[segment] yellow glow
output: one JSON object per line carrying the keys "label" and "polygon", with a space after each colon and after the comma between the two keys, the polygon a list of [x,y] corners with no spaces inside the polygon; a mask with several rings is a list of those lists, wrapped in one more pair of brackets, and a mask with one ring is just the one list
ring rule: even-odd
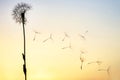
{"label": "yellow glow", "polygon": [[[120,62],[120,27],[119,23],[120,19],[118,14],[119,8],[115,2],[110,4],[100,0],[100,4],[99,2],[80,0],[76,0],[72,2],[72,0],[58,0],[35,0],[26,0],[26,2],[30,2],[33,8],[27,15],[28,22],[25,26],[26,32],[26,46],[27,64],[28,80],[105,80],[109,77],[105,71],[97,71],[101,68],[106,69],[109,65],[113,66],[114,65],[120,66],[118,63]],[[0,80],[24,80],[24,75],[22,70],[23,62],[22,56],[23,50],[23,40],[22,25],[16,24],[12,19],[11,14],[11,10],[18,1],[16,0],[7,2],[6,0],[0,0],[0,6],[1,10],[0,11],[0,44]],[[84,53],[85,61],[83,64],[83,70],[80,69],[81,62],[80,61],[80,50],[85,50],[85,55]],[[93,64],[89,65],[86,63],[93,61],[98,60],[103,61],[102,65]],[[86,35],[86,40],[80,38],[77,34],[82,34],[87,30],[89,31]],[[33,41],[34,34],[33,30],[41,32],[41,35],[36,35],[36,39],[37,40]],[[49,40],[44,43],[42,42],[49,37],[50,33],[54,34],[53,35],[53,40]],[[66,38],[65,41],[61,41],[64,37],[64,31],[70,35],[70,38]],[[119,76],[119,70],[115,70],[115,72],[113,68],[113,77]],[[67,46],[71,41],[72,49],[67,49],[63,50],[62,48]],[[7,6],[3,5],[6,4]],[[22,1],[24,0],[19,0]],[[119,67],[115,68],[116,69]]]}

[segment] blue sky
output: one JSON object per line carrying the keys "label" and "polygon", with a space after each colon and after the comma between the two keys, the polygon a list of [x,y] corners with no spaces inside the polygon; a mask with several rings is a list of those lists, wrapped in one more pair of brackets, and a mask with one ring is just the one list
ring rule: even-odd
{"label": "blue sky", "polygon": [[[24,0],[26,1],[22,0],[21,1],[15,0],[10,0],[12,1],[6,0],[1,1],[3,0],[1,0],[0,5],[1,9],[0,13],[2,14],[0,15],[6,16],[6,15],[11,16],[10,13],[12,13],[12,10],[15,4],[19,2],[26,2],[31,4],[32,6],[33,4],[33,11],[34,11],[37,13],[33,15],[39,15],[40,13],[42,17],[43,16],[45,16],[41,14],[44,14],[46,14],[48,16],[59,16],[63,17],[68,15],[70,16],[74,16],[72,17],[76,16],[80,18],[80,17],[84,17],[82,19],[86,20],[91,21],[91,19],[96,20],[94,21],[98,20],[97,22],[105,23],[109,24],[111,23],[113,27],[113,28],[118,26],[119,25],[120,15],[119,16],[120,12],[120,8],[119,10],[120,4],[119,6],[120,2],[119,0],[98,0],[100,1],[96,0],[91,0],[93,1],[85,0],[84,1],[82,0],[53,0]],[[3,18],[1,20],[5,20],[3,19],[4,17],[0,16]]]}

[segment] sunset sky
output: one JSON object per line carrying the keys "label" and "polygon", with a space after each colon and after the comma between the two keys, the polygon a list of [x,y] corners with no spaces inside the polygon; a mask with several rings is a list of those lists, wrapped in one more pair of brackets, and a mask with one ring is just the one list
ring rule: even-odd
{"label": "sunset sky", "polygon": [[[107,76],[106,72],[98,71],[98,69],[106,69],[109,65],[114,66],[120,66],[120,0],[0,0],[0,80],[24,80],[24,75],[22,69],[23,62],[22,58],[23,48],[23,43],[22,24],[17,23],[13,20],[12,11],[17,3],[24,2],[30,4],[33,8],[27,12],[26,16],[27,20],[27,24],[25,26],[26,31],[27,49],[27,64],[28,80],[106,80],[108,76]],[[84,58],[85,56],[85,61],[83,65],[83,70],[80,69],[80,52],[81,50],[85,51]],[[88,65],[87,63],[92,61],[96,61],[99,60],[103,62],[100,66],[95,64]],[[66,41],[61,41],[64,37],[64,31],[71,37],[64,40]],[[42,33],[37,35],[35,41],[33,41],[34,35],[34,30]],[[53,36],[53,40],[49,40],[44,43],[42,42],[48,38],[51,33]],[[85,36],[86,40],[81,39],[81,37],[77,34],[83,34],[88,31]],[[72,49],[63,49],[61,48],[69,45],[71,42]]]}

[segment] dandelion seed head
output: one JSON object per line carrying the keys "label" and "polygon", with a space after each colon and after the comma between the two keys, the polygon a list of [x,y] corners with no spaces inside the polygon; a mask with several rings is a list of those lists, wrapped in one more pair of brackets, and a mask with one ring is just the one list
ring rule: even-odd
{"label": "dandelion seed head", "polygon": [[[21,3],[23,2],[19,3],[18,3],[13,10],[12,16],[13,14],[13,19],[15,19],[17,23],[22,23],[23,22],[22,18],[22,14],[24,14],[29,10],[31,9],[31,6],[25,3]],[[25,24],[27,20],[24,16],[24,22]]]}

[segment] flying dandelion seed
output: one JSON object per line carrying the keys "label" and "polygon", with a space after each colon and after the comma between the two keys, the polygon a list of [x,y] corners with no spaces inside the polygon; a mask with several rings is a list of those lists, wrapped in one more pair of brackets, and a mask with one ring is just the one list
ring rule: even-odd
{"label": "flying dandelion seed", "polygon": [[101,65],[102,63],[102,61],[95,61],[87,63],[90,64],[96,63],[97,65]]}
{"label": "flying dandelion seed", "polygon": [[42,34],[40,32],[36,31],[33,32],[36,34]]}
{"label": "flying dandelion seed", "polygon": [[35,41],[36,38],[36,34],[34,34],[33,42],[34,41]]}
{"label": "flying dandelion seed", "polygon": [[87,29],[84,34],[85,36],[88,32],[88,31]]}
{"label": "flying dandelion seed", "polygon": [[52,35],[51,33],[49,39],[53,40]]}
{"label": "flying dandelion seed", "polygon": [[70,38],[70,36],[65,32],[64,31],[64,36],[62,40],[63,41],[65,41],[66,38]]}
{"label": "flying dandelion seed", "polygon": [[81,39],[86,40],[85,36],[81,34],[78,34],[80,38],[83,38]]}
{"label": "flying dandelion seed", "polygon": [[44,43],[50,39],[48,38],[44,40],[43,39],[43,43]]}
{"label": "flying dandelion seed", "polygon": [[36,31],[34,31],[34,36],[33,41],[37,40],[36,39],[36,35],[38,34],[42,34],[40,32]]}
{"label": "flying dandelion seed", "polygon": [[70,41],[69,46],[64,47],[61,49],[68,49],[66,48],[72,49],[71,43]]}
{"label": "flying dandelion seed", "polygon": [[82,55],[81,53],[80,56],[80,60],[81,64],[80,68],[82,71],[83,67],[83,64],[85,60],[85,59]]}
{"label": "flying dandelion seed", "polygon": [[64,48],[60,48],[63,49],[67,49],[69,47],[62,47]]}
{"label": "flying dandelion seed", "polygon": [[81,65],[80,67],[82,71],[83,67],[84,58],[80,57]]}
{"label": "flying dandelion seed", "polygon": [[82,34],[78,34],[78,35],[81,39],[86,40],[86,35],[88,32],[88,30],[86,31]]}
{"label": "flying dandelion seed", "polygon": [[82,50],[81,48],[80,53],[83,54],[87,53],[87,51],[83,49]]}
{"label": "flying dandelion seed", "polygon": [[98,69],[98,71],[106,71],[109,78],[111,77],[110,73],[111,69],[111,65],[110,67],[109,65],[107,69]]}
{"label": "flying dandelion seed", "polygon": [[49,37],[47,39],[43,40],[43,44],[44,43],[49,40],[53,40],[52,33],[51,33]]}

